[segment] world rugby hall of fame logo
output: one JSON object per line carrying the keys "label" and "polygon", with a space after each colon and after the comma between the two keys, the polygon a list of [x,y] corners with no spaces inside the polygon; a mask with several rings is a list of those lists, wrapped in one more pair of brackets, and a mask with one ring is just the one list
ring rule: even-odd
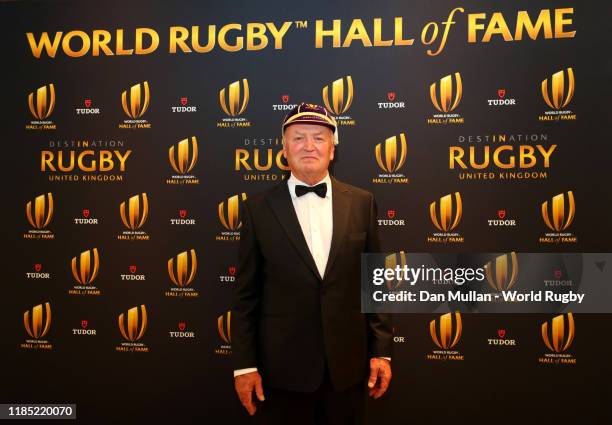
{"label": "world rugby hall of fame logo", "polygon": [[221,344],[214,350],[215,354],[220,355],[231,355],[231,311],[227,311],[226,313],[217,317],[217,328]]}
{"label": "world rugby hall of fame logo", "polygon": [[428,360],[464,360],[464,356],[456,350],[456,346],[459,342],[461,338],[463,329],[461,315],[459,312],[441,314],[437,319],[432,320],[429,325],[429,332],[433,343],[439,348],[426,356]]}
{"label": "world rugby hall of fame logo", "polygon": [[574,219],[576,211],[576,204],[573,192],[569,191],[566,193],[561,193],[553,196],[552,200],[546,200],[541,205],[541,212],[543,220],[546,226],[550,231],[539,238],[539,243],[577,243],[577,237],[568,230]]}
{"label": "world rugby hall of fame logo", "polygon": [[51,325],[51,320],[52,316],[51,311],[51,306],[49,302],[45,302],[44,304],[39,304],[24,312],[23,317],[23,321],[26,333],[28,337],[25,342],[21,343],[20,348],[24,349],[41,350],[52,350],[52,344],[44,338],[49,332]]}
{"label": "world rugby hall of fame logo", "polygon": [[512,252],[508,254],[503,254],[488,262],[484,266],[486,279],[488,284],[493,291],[499,292],[509,290],[514,286],[518,279],[518,273],[519,269],[517,256],[515,252]]}
{"label": "world rugby hall of fame logo", "polygon": [[191,249],[188,251],[184,251],[169,259],[167,263],[168,275],[173,285],[169,290],[165,292],[165,295],[169,297],[196,297],[199,295],[192,285],[196,274],[198,262],[195,249]]}
{"label": "world rugby hall of fame logo", "polygon": [[56,101],[56,97],[54,84],[50,82],[50,84],[42,86],[34,91],[29,93],[27,98],[28,108],[33,119],[25,126],[26,130],[56,130],[56,125],[50,118],[55,107]]}
{"label": "world rugby hall of fame logo", "polygon": [[217,235],[216,240],[231,241],[236,241],[240,239],[240,229],[242,226],[242,222],[240,216],[240,201],[244,202],[247,198],[246,192],[239,195],[234,195],[230,197],[225,201],[218,204],[218,216],[221,224],[225,230],[221,234]]}
{"label": "world rugby hall of fame logo", "polygon": [[388,138],[382,143],[377,143],[374,150],[376,162],[381,172],[371,181],[374,183],[408,183],[408,178],[400,171],[406,162],[407,152],[407,145],[405,133],[399,133],[399,135],[394,135]]}
{"label": "world rugby hall of fame logo", "polygon": [[143,304],[130,308],[127,312],[127,314],[123,312],[118,315],[118,325],[120,333],[124,341],[119,345],[115,347],[117,352],[149,352],[149,348],[141,341],[146,331],[148,324],[148,318],[146,306]]}
{"label": "world rugby hall of fame logo", "polygon": [[575,337],[575,324],[573,314],[569,312],[567,313],[558,315],[546,321],[541,324],[541,332],[542,340],[549,352],[538,358],[538,363],[543,364],[568,364],[575,365],[578,361],[573,355],[567,352],[572,345]]}
{"label": "world rugby hall of fame logo", "polygon": [[450,194],[443,196],[437,201],[430,202],[429,211],[430,218],[434,226],[439,231],[427,236],[427,243],[460,243],[464,242],[464,238],[455,230],[461,221],[463,210],[463,204],[461,196],[459,192],[455,192],[454,195]]}
{"label": "world rugby hall of fame logo", "polygon": [[349,115],[347,113],[353,101],[354,95],[354,89],[352,77],[349,75],[345,77],[337,79],[330,84],[326,85],[322,88],[322,97],[325,107],[336,116],[337,125],[348,126],[354,126],[356,123],[354,119]]}
{"label": "world rugby hall of fame logo", "polygon": [[81,252],[79,256],[76,256],[71,259],[71,267],[72,275],[76,283],[68,290],[69,295],[93,295],[97,296],[101,294],[101,292],[93,283],[98,276],[100,264],[98,249],[94,248]]}
{"label": "world rugby hall of fame logo", "polygon": [[52,192],[36,196],[33,201],[31,200],[26,203],[25,209],[25,213],[27,220],[30,225],[30,229],[23,235],[24,239],[54,239],[54,235],[52,231],[47,228],[51,222],[54,212],[54,198]]}
{"label": "world rugby hall of fame logo", "polygon": [[166,183],[179,185],[184,184],[199,184],[199,179],[193,175],[192,171],[195,166],[198,159],[198,144],[195,136],[190,137],[182,140],[171,146],[168,150],[168,157],[170,165],[175,174],[173,174],[170,178],[166,179]]}
{"label": "world rugby hall of fame logo", "polygon": [[464,119],[456,110],[459,105],[463,95],[463,85],[461,75],[458,71],[453,74],[450,74],[431,84],[429,88],[430,98],[434,108],[439,111],[432,116],[427,118],[427,123],[431,125],[460,124],[464,124]]}
{"label": "world rugby hall of fame logo", "polygon": [[571,67],[556,72],[549,78],[544,79],[541,83],[541,91],[542,97],[545,103],[550,109],[545,111],[539,117],[539,121],[551,122],[568,121],[573,121],[577,119],[576,114],[569,110],[568,107],[573,97],[575,90],[575,81],[573,69]]}
{"label": "world rugby hall of fame logo", "polygon": [[146,193],[142,193],[138,195],[131,196],[128,201],[121,202],[119,209],[120,217],[123,224],[126,229],[118,237],[119,240],[150,240],[149,236],[142,228],[148,218],[149,210],[149,201]]}
{"label": "world rugby hall of fame logo", "polygon": [[219,103],[222,110],[226,116],[221,121],[217,122],[217,127],[221,128],[244,127],[251,127],[251,122],[245,117],[240,116],[246,111],[250,97],[250,91],[248,79],[244,78],[241,80],[235,81],[224,87],[219,92]]}
{"label": "world rugby hall of fame logo", "polygon": [[129,90],[124,90],[121,94],[121,103],[123,111],[128,118],[118,125],[120,129],[150,129],[152,124],[143,118],[149,107],[150,103],[150,91],[148,81],[143,81],[145,82],[135,84],[130,87]]}

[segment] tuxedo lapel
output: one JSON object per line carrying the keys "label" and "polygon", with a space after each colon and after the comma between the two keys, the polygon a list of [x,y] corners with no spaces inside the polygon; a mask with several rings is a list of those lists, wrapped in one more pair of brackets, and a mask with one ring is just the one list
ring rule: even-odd
{"label": "tuxedo lapel", "polygon": [[288,237],[292,244],[298,252],[300,257],[316,276],[319,281],[322,280],[316,265],[303,234],[295,209],[292,202],[288,187],[286,181],[276,187],[268,196],[267,200],[278,221]]}
{"label": "tuxedo lapel", "polygon": [[351,204],[351,196],[350,192],[346,186],[339,182],[333,177],[331,177],[332,185],[332,198],[333,220],[333,229],[331,245],[328,259],[324,275],[324,279],[327,276],[333,265],[345,235],[347,227]]}

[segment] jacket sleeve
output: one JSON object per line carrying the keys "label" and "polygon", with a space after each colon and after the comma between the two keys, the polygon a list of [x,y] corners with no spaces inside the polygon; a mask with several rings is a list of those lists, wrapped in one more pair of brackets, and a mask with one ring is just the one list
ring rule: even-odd
{"label": "jacket sleeve", "polygon": [[257,367],[257,322],[260,296],[261,292],[260,268],[262,263],[262,259],[255,233],[255,229],[248,201],[242,202],[242,224],[238,257],[238,269],[236,283],[234,287],[231,314],[231,334],[232,354],[234,369],[240,369]]}
{"label": "jacket sleeve", "polygon": [[[368,328],[369,352],[370,357],[392,357],[393,335],[391,314],[385,313],[367,313]],[[377,206],[373,195],[370,195],[369,222],[367,236],[366,253],[380,253],[380,244],[377,221]]]}

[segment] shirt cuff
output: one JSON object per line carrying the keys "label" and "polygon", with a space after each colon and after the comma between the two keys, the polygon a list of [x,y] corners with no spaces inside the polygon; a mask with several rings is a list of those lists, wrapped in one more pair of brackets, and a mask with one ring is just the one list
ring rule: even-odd
{"label": "shirt cuff", "polygon": [[253,368],[246,368],[242,369],[234,370],[233,375],[234,373],[234,377],[238,377],[237,376],[257,371],[257,368],[255,367],[251,367]]}

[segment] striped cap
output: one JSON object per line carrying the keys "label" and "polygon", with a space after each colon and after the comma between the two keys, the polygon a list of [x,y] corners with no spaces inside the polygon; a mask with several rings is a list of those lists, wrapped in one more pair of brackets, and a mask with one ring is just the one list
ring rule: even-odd
{"label": "striped cap", "polygon": [[338,145],[338,134],[336,120],[325,107],[315,104],[302,102],[291,110],[284,118],[282,126],[283,139],[285,130],[289,125],[298,123],[307,124],[314,124],[326,126],[332,130],[334,134],[334,144]]}

